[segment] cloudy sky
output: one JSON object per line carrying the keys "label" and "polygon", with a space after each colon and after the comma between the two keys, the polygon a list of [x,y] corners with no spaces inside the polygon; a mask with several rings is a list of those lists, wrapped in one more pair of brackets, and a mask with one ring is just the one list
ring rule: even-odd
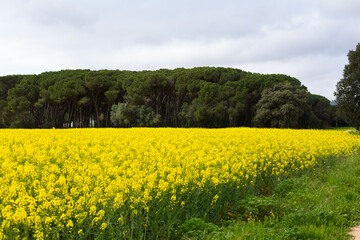
{"label": "cloudy sky", "polygon": [[341,78],[344,66],[347,62],[347,54],[350,49],[354,49],[360,40],[360,0],[354,0],[217,0],[105,0],[101,1],[83,0],[14,0],[0,2],[0,75],[21,74],[36,74],[46,71],[55,71],[63,69],[91,69],[150,70],[181,67],[190,68],[197,66],[218,66],[239,68],[246,71],[265,73],[282,73],[298,78],[313,93],[325,96],[333,100],[336,82]]}

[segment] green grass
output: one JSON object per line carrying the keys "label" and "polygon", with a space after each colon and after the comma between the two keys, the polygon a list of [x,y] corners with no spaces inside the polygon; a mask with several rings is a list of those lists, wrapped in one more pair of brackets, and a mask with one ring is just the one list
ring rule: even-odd
{"label": "green grass", "polygon": [[332,128],[328,130],[344,131],[356,131],[356,128],[354,127],[338,127],[336,128]]}
{"label": "green grass", "polygon": [[321,167],[316,174],[312,173],[307,173],[300,177],[291,178],[280,183],[275,189],[272,195],[266,196],[251,196],[240,200],[227,212],[228,218],[221,222],[213,223],[207,223],[200,219],[192,219],[184,223],[180,228],[182,239],[306,239],[350,239],[348,233],[351,227],[360,222],[360,154],[355,156],[334,161],[328,166]]}

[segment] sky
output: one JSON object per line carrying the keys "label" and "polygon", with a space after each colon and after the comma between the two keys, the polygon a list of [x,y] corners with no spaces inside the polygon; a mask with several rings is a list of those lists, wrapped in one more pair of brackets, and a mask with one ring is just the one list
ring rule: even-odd
{"label": "sky", "polygon": [[336,84],[342,77],[344,66],[348,63],[347,54],[350,50],[354,50],[360,41],[360,0],[237,0],[109,0],[14,0],[0,2],[0,76],[16,74],[37,74],[47,71],[56,71],[64,69],[86,69],[155,70],[163,68],[173,69],[180,67],[191,68],[200,66],[229,67],[260,73],[281,73],[297,78],[306,86],[311,93],[324,96],[331,100],[335,99],[333,93],[336,89]]}

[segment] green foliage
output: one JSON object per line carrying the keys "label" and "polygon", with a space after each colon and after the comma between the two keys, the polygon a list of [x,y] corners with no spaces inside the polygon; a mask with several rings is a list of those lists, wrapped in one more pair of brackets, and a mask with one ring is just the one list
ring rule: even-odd
{"label": "green foliage", "polygon": [[360,43],[357,44],[356,51],[350,50],[348,54],[348,59],[349,63],[345,66],[343,74],[343,78],[337,83],[336,88],[336,92],[334,93],[336,97],[336,101],[339,107],[340,112],[343,117],[350,125],[356,127],[358,130],[360,126]]}
{"label": "green foliage", "polygon": [[340,119],[336,119],[337,117],[335,111],[336,111],[335,106],[330,105],[330,101],[324,97],[317,95],[307,94],[307,104],[308,108],[306,108],[302,117],[300,117],[301,125],[302,128],[309,128],[310,126],[313,128],[329,128],[332,123],[335,127],[339,123]]}
{"label": "green foliage", "polygon": [[238,217],[245,221],[249,221],[253,220],[258,221],[263,221],[266,219],[273,217],[280,218],[282,215],[284,210],[279,202],[271,197],[265,197],[267,196],[259,197],[252,196],[247,198],[240,200],[232,210],[237,213],[238,213]]}
{"label": "green foliage", "polygon": [[7,109],[7,103],[8,105],[7,99],[8,91],[12,88],[18,83],[19,83],[24,76],[16,75],[10,75],[12,76],[8,76],[0,77],[0,128],[7,127],[9,126],[11,121],[10,121],[9,117],[12,115],[10,113]]}
{"label": "green foliage", "polygon": [[264,196],[250,196],[237,202],[232,208],[232,213],[236,215],[236,221],[230,221],[228,226],[222,222],[223,227],[212,232],[201,235],[202,238],[195,237],[189,239],[321,239],[325,240],[330,239],[336,240],[341,239],[349,239],[348,233],[351,227],[360,223],[360,166],[360,156],[357,155],[346,159],[330,159],[330,164],[322,165],[316,170],[317,174],[310,172],[298,177],[293,177],[280,182],[275,188],[274,194],[268,197]]}
{"label": "green foliage", "polygon": [[210,223],[208,223],[201,219],[197,218],[192,218],[192,219],[185,221],[180,227],[179,235],[181,235],[183,240],[184,239],[190,239],[188,238],[195,239],[205,239],[206,235],[217,231],[220,229],[217,225]]}
{"label": "green foliage", "polygon": [[[254,120],[257,110],[261,112],[257,106],[262,96],[277,84],[281,85],[286,83],[297,92],[306,92],[306,88],[297,79],[281,74],[260,74],[247,72],[237,69],[216,67],[198,67],[190,69],[179,68],[174,70],[162,69],[155,71],[136,71],[103,70],[98,71],[82,70],[64,70],[56,72],[45,72],[38,75],[20,76],[22,75],[0,77],[0,127],[25,127],[48,128],[55,127],[59,128],[68,127],[105,127],[130,125],[137,126],[147,126],[152,125],[172,127],[204,127],[211,128],[249,126],[253,126],[253,121],[262,126],[313,128],[327,128],[332,124],[340,127],[341,121],[327,99],[307,93],[307,102],[303,107],[305,113],[295,122],[291,114],[297,106],[290,102],[284,105],[278,115],[285,111],[288,119],[293,121],[281,119],[277,120],[275,114],[269,123],[259,121],[260,117]],[[142,112],[142,119],[138,120],[133,119],[128,123],[114,124],[111,120],[111,108],[114,104],[128,102],[129,111]],[[152,109],[160,119],[156,124],[151,122],[147,109]],[[294,100],[283,95],[284,101]],[[134,107],[142,109],[130,110]],[[137,114],[127,113],[136,116]]]}
{"label": "green foliage", "polygon": [[308,106],[307,105],[306,91],[302,89],[296,88],[289,83],[283,84],[278,84],[271,88],[264,90],[261,97],[260,101],[256,104],[257,109],[256,114],[253,120],[254,126],[261,127],[289,128],[298,128],[300,125],[299,121],[300,117],[304,114],[304,106]]}
{"label": "green foliage", "polygon": [[110,119],[114,125],[122,127],[150,127],[157,126],[160,122],[160,115],[154,113],[152,109],[144,105],[140,106],[134,106],[127,103],[118,103],[117,105],[113,105],[111,109],[111,115]]}

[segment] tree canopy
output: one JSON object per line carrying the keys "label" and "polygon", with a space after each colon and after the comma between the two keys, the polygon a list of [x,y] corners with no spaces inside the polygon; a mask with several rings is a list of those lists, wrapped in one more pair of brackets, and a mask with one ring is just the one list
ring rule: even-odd
{"label": "tree canopy", "polygon": [[337,105],[338,103],[340,113],[348,124],[355,126],[359,131],[360,123],[360,44],[359,42],[355,50],[350,50],[348,54],[348,59],[349,63],[345,67],[343,73],[343,77],[337,84],[335,93]]}
{"label": "tree canopy", "polygon": [[[167,69],[162,69],[154,71],[86,70],[65,70],[54,72],[46,72],[36,75],[17,75],[0,77],[0,127],[40,128],[97,127],[161,126],[176,127],[208,127],[212,128],[227,127],[250,126],[258,125],[265,126],[270,124],[253,119],[263,110],[267,96],[277,91],[274,87],[279,88],[284,85],[291,90],[292,95],[301,91],[301,101],[293,105],[289,101],[296,101],[290,97],[286,98],[283,94],[285,102],[280,114],[287,113],[294,123],[269,125],[279,127],[295,127],[318,128],[329,126],[332,121],[331,116],[332,108],[329,101],[323,97],[310,94],[300,81],[290,76],[279,74],[262,74],[246,72],[239,69],[216,67],[198,67],[190,69],[180,68],[171,70]],[[307,110],[302,114],[290,107],[295,106]]]}
{"label": "tree canopy", "polygon": [[300,117],[304,114],[307,104],[307,98],[306,93],[304,89],[297,88],[286,82],[277,84],[273,88],[265,89],[262,93],[261,98],[257,104],[257,111],[255,116],[253,119],[254,125],[260,127],[290,128],[298,128],[300,123],[299,121]]}

